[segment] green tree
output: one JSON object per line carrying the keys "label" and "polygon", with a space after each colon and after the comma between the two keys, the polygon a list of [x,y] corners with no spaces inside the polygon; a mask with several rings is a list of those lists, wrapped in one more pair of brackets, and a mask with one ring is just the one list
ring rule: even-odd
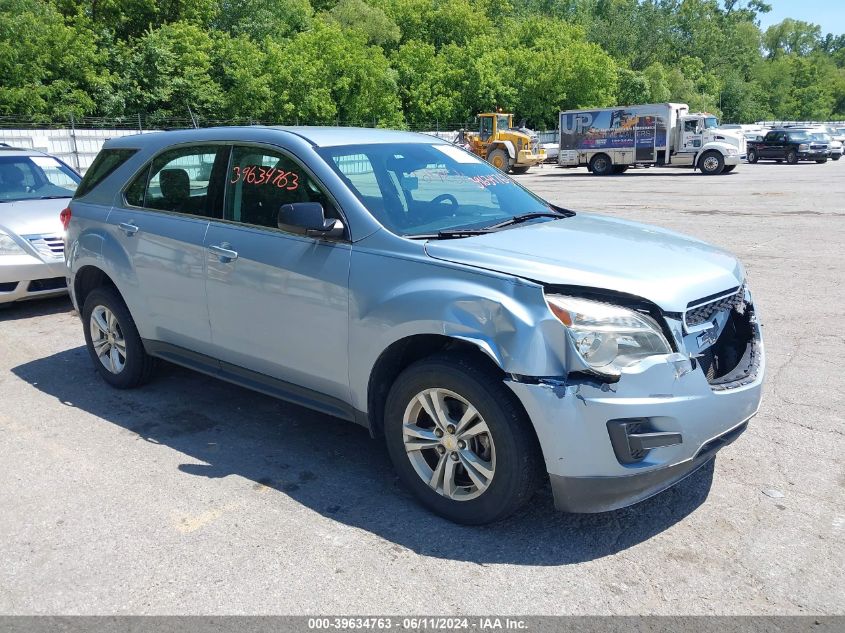
{"label": "green tree", "polygon": [[0,112],[5,114],[48,115],[61,118],[69,114],[80,115],[112,113],[121,109],[122,105],[112,89],[114,78],[106,67],[107,53],[99,47],[96,37],[87,20],[81,17],[72,22],[68,21],[50,4],[33,0],[0,0]]}
{"label": "green tree", "polygon": [[277,38],[285,38],[310,27],[313,16],[313,10],[309,0],[219,0],[220,8],[213,26],[234,36],[245,35],[257,41],[261,41],[268,37]]}
{"label": "green tree", "polygon": [[177,21],[149,31],[140,39],[125,47],[123,58],[123,88],[127,95],[127,106],[130,112],[146,113],[152,120],[172,117],[187,118],[191,113],[208,118],[218,118],[223,111],[224,99],[221,88],[211,77],[215,43],[208,31],[196,25]]}
{"label": "green tree", "polygon": [[336,21],[342,28],[358,30],[365,34],[369,43],[384,47],[392,46],[398,42],[401,36],[401,32],[397,24],[390,19],[381,8],[369,5],[363,0],[340,0],[327,14],[329,20]]}
{"label": "green tree", "polygon": [[338,121],[346,124],[396,126],[403,122],[395,75],[381,49],[367,44],[366,37],[358,31],[344,31],[339,25],[316,19],[312,28],[282,42],[270,41],[267,52],[267,64],[273,102],[272,113],[282,121],[318,124],[330,124]]}

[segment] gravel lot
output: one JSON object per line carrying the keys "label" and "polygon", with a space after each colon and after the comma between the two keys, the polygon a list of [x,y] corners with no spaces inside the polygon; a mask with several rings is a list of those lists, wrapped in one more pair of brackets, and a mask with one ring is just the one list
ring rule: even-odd
{"label": "gravel lot", "polygon": [[17,305],[0,313],[0,613],[46,613],[514,614],[845,614],[845,516],[843,326],[845,251],[845,163],[742,166],[730,176],[705,177],[683,170],[632,170],[623,176],[604,178],[548,166],[519,179],[537,192],[574,210],[591,210],[680,230],[732,250],[745,262],[765,328],[769,374],[763,407],[744,436],[720,453],[714,465],[669,491],[630,509],[599,515],[556,514],[546,490],[527,511],[500,524],[479,529],[454,526],[423,511],[397,483],[383,448],[360,428],[171,366],[164,366],[152,384],[130,393],[111,390],[97,377],[85,351],[81,324],[66,299]]}

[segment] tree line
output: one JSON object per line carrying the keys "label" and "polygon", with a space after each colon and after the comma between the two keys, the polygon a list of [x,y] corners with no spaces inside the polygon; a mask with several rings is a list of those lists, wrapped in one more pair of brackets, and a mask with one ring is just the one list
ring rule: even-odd
{"label": "tree line", "polygon": [[207,119],[319,124],[349,124],[423,128],[463,125],[476,113],[498,107],[509,110],[535,128],[554,128],[559,109],[679,100],[733,122],[778,119],[845,119],[845,35],[823,34],[817,25],[789,19],[762,31],[758,19],[771,8],[761,0],[11,0],[0,0],[0,115],[117,117],[141,113],[152,122],[197,115]]}

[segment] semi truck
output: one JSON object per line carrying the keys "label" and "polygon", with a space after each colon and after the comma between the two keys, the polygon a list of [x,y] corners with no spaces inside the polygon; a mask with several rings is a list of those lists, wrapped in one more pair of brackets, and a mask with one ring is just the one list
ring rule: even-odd
{"label": "semi truck", "polygon": [[688,105],[677,103],[663,103],[562,111],[559,116],[560,144],[557,164],[570,167],[585,166],[595,175],[622,174],[631,166],[680,166],[691,167],[706,175],[730,173],[746,157],[746,140],[741,131],[718,129],[719,121],[715,115],[704,113],[690,113]]}

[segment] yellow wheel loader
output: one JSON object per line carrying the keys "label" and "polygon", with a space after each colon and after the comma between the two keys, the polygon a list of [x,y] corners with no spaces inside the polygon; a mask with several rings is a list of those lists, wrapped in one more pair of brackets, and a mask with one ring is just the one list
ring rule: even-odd
{"label": "yellow wheel loader", "polygon": [[513,124],[513,114],[499,113],[479,113],[479,132],[466,132],[463,139],[470,151],[485,159],[498,169],[506,173],[523,174],[531,167],[546,160],[545,150],[539,148],[538,137],[526,129],[514,129]]}

